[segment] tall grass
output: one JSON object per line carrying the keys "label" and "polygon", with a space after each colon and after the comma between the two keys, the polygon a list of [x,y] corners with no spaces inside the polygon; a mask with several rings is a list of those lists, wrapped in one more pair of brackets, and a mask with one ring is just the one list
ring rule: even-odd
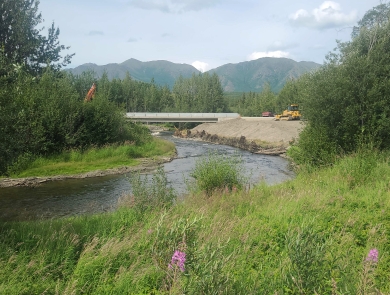
{"label": "tall grass", "polygon": [[187,182],[190,191],[203,192],[210,196],[213,192],[226,190],[229,191],[241,189],[245,186],[248,180],[244,175],[244,168],[242,159],[237,156],[231,157],[227,157],[224,155],[216,153],[210,153],[196,161],[195,167],[191,174],[194,180]]}
{"label": "tall grass", "polygon": [[114,213],[46,221],[7,223],[0,224],[0,294],[250,294],[390,294],[389,270],[390,266],[390,154],[367,153],[346,157],[331,167],[313,172],[299,174],[296,179],[272,187],[262,183],[250,191],[215,192],[205,199],[204,194],[192,194],[174,206],[151,210],[146,214],[138,214],[134,207],[122,207]]}
{"label": "tall grass", "polygon": [[173,143],[156,138],[151,141],[142,145],[135,145],[130,143],[119,145],[115,144],[106,146],[101,148],[91,148],[87,150],[74,150],[66,151],[58,155],[47,157],[39,157],[33,161],[21,171],[17,169],[10,175],[14,177],[43,176],[65,175],[82,173],[97,170],[101,170],[126,166],[133,166],[140,163],[139,158],[150,158],[173,155],[175,148]]}
{"label": "tall grass", "polygon": [[135,173],[130,176],[130,181],[132,190],[131,195],[123,196],[120,201],[119,206],[129,206],[138,212],[142,214],[150,210],[157,208],[169,208],[173,203],[177,197],[173,188],[168,182],[167,176],[165,173],[163,166],[159,166],[153,175],[150,180],[147,174],[142,176],[140,172]]}

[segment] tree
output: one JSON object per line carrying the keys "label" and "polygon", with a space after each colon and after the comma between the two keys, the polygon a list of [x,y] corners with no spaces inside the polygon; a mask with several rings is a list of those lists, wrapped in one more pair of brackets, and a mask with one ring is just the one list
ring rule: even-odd
{"label": "tree", "polygon": [[390,19],[390,3],[384,3],[386,4],[381,4],[373,8],[366,12],[362,19],[358,22],[358,26],[354,26],[353,29],[352,34],[352,38],[356,38],[359,34],[363,28],[366,29],[370,30],[385,25]]}
{"label": "tree", "polygon": [[71,58],[74,54],[67,55],[64,57],[60,56],[61,51],[70,48],[59,44],[58,38],[60,32],[53,22],[49,29],[47,37],[41,35],[43,28],[37,28],[43,21],[41,13],[38,12],[39,1],[35,0],[2,0],[0,6],[0,16],[2,21],[0,23],[0,47],[8,63],[13,63],[23,65],[33,74],[41,74],[44,68],[49,64],[53,69],[58,70],[70,63]]}
{"label": "tree", "polygon": [[305,76],[303,80],[298,83],[298,93],[303,94],[305,106],[304,115],[308,120],[308,127],[301,134],[298,145],[302,152],[301,158],[315,165],[325,163],[330,164],[330,154],[341,153],[352,153],[362,148],[372,147],[382,150],[390,146],[390,79],[390,34],[390,18],[384,18],[384,15],[389,15],[389,6],[381,4],[367,12],[354,30],[351,41],[338,44],[338,51],[331,54],[325,66],[316,72]]}

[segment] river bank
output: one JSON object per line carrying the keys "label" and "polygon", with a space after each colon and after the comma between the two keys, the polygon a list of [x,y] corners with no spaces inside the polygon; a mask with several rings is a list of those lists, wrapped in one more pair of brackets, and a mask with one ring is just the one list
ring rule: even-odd
{"label": "river bank", "polygon": [[[298,137],[303,125],[301,121],[274,121],[273,118],[256,118],[242,117],[244,118],[233,119],[215,123],[206,123],[199,125],[191,130],[175,131],[174,136],[190,140],[196,140],[235,147],[257,154],[284,156],[289,145]],[[55,181],[69,179],[81,179],[127,173],[136,171],[147,172],[155,169],[160,164],[172,161],[177,156],[175,155],[153,157],[138,159],[139,163],[135,166],[122,165],[115,168],[94,170],[83,173],[64,174],[36,177],[22,177],[6,178],[0,179],[0,187],[27,186],[33,187],[49,181]],[[148,127],[152,133],[156,133],[167,129],[163,127],[150,125]]]}
{"label": "river bank", "polygon": [[52,159],[39,159],[24,171],[14,177],[0,178],[0,188],[23,186],[34,187],[46,182],[70,179],[81,179],[128,173],[137,171],[144,172],[152,171],[160,164],[172,161],[176,156],[177,152],[173,143],[159,139],[154,138],[153,142],[145,148],[137,148],[136,150],[130,145],[107,147],[100,149],[93,149],[84,153],[76,152],[76,156],[67,153],[58,156]]}
{"label": "river bank", "polygon": [[242,118],[227,120],[216,123],[204,123],[190,130],[184,130],[182,131],[176,130],[174,135],[181,138],[191,139],[220,144],[228,145],[250,151],[250,152],[259,154],[283,156],[290,144],[298,138],[300,132],[304,126],[302,122],[298,121],[276,121],[272,118],[254,118],[244,117]]}
{"label": "river bank", "polygon": [[156,159],[144,158],[146,159],[140,159],[140,164],[136,166],[124,166],[110,169],[98,170],[88,172],[79,174],[69,175],[61,175],[42,177],[35,177],[13,178],[8,178],[0,179],[0,188],[19,186],[27,186],[34,187],[46,182],[52,181],[56,181],[70,179],[82,179],[89,178],[106,176],[110,175],[125,174],[131,172],[146,172],[153,171],[158,165],[172,161],[176,156],[172,156],[170,157],[160,157]]}

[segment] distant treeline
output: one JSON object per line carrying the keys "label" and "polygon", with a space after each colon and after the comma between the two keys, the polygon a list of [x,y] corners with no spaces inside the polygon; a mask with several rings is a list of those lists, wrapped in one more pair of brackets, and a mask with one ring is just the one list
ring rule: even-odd
{"label": "distant treeline", "polygon": [[97,93],[103,94],[120,108],[129,112],[224,112],[228,110],[221,84],[216,74],[193,74],[191,78],[187,78],[179,77],[175,82],[172,90],[167,86],[156,85],[153,80],[149,83],[141,82],[133,79],[128,72],[124,79],[115,79],[109,80],[106,72],[98,79],[95,73],[91,72],[85,72],[80,75],[76,75],[69,74],[75,82],[81,95],[86,93],[91,85],[95,82],[97,86]]}
{"label": "distant treeline", "polygon": [[274,93],[268,83],[265,84],[262,92],[250,92],[238,93],[227,95],[228,99],[228,103],[230,110],[238,113],[243,116],[249,116],[258,117],[262,115],[262,112],[268,111],[275,114],[280,113],[290,104],[296,103],[300,103],[299,97],[297,97],[295,89],[295,80],[292,79],[288,81],[279,93]]}
{"label": "distant treeline", "polygon": [[78,75],[69,74],[77,82],[80,94],[87,93],[89,85],[96,82],[98,94],[103,92],[109,100],[113,102],[120,108],[129,112],[237,112],[244,116],[261,116],[262,112],[269,111],[276,113],[280,112],[286,108],[288,104],[300,102],[295,87],[295,80],[289,80],[279,94],[274,93],[268,83],[264,85],[264,90],[260,92],[238,93],[228,93],[224,92],[217,74],[193,74],[191,78],[187,78],[179,77],[174,84],[172,90],[167,86],[156,85],[153,80],[149,83],[141,82],[133,79],[128,72],[124,79],[120,79],[116,78],[109,80],[106,72],[99,79],[93,71],[88,71]]}

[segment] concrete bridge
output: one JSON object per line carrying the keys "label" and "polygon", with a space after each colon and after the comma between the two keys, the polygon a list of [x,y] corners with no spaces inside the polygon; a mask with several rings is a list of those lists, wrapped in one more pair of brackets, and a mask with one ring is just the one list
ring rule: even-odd
{"label": "concrete bridge", "polygon": [[237,113],[146,113],[134,112],[132,113],[126,113],[126,117],[131,120],[136,121],[148,123],[167,122],[199,122],[203,123],[212,122],[216,122],[224,120],[231,119],[239,118],[241,116]]}

